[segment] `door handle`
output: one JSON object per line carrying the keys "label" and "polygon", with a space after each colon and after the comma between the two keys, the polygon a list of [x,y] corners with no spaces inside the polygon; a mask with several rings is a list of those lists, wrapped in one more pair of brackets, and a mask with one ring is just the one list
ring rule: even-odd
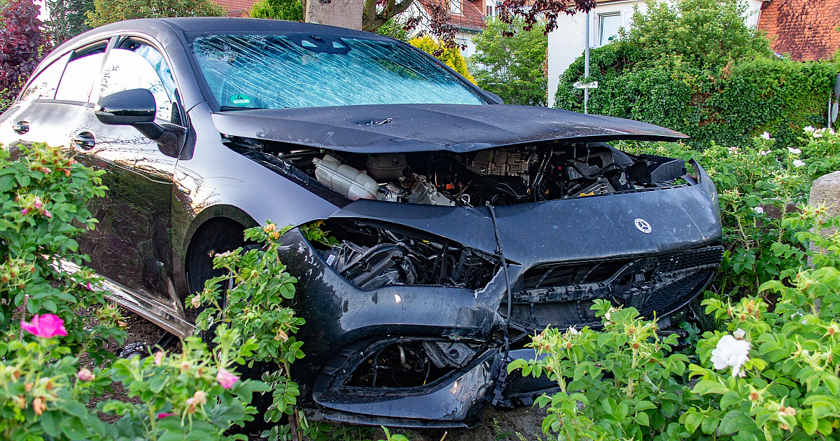
{"label": "door handle", "polygon": [[93,135],[89,132],[83,132],[76,135],[73,139],[73,143],[79,148],[85,150],[92,149],[95,145],[95,139]]}
{"label": "door handle", "polygon": [[29,130],[29,125],[28,121],[18,121],[12,124],[12,129],[18,134],[26,134]]}

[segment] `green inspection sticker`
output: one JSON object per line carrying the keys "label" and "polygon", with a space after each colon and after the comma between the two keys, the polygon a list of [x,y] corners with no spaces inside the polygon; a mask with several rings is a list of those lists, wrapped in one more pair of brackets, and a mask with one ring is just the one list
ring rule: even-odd
{"label": "green inspection sticker", "polygon": [[251,99],[248,96],[240,94],[234,94],[236,95],[232,95],[229,99],[231,103],[237,106],[245,106],[251,103]]}

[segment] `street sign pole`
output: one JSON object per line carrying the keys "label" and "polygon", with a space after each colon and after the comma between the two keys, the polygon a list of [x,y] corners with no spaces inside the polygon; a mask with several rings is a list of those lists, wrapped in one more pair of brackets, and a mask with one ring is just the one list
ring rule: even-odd
{"label": "street sign pole", "polygon": [[[584,71],[585,78],[588,82],[590,72],[590,14],[589,12],[586,13],[585,34],[585,73]],[[589,88],[584,88],[584,113],[588,115],[588,110]]]}

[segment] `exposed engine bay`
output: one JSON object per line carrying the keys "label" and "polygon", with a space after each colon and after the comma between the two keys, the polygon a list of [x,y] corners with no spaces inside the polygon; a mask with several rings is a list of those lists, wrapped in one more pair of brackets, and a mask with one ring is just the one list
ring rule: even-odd
{"label": "exposed engine bay", "polygon": [[580,143],[546,146],[523,146],[481,150],[469,153],[433,152],[375,154],[361,154],[297,148],[251,140],[228,139],[228,144],[247,155],[256,153],[272,162],[290,173],[293,168],[300,180],[305,175],[349,200],[367,199],[394,202],[449,206],[509,205],[550,200],[594,196],[651,189],[673,185],[674,181],[685,174],[685,162],[680,160],[649,155],[632,156],[601,142]]}

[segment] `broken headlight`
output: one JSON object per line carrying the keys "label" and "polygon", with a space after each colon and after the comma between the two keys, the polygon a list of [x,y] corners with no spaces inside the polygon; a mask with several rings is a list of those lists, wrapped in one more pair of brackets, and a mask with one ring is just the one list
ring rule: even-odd
{"label": "broken headlight", "polygon": [[316,244],[327,264],[360,289],[370,290],[392,285],[432,285],[473,289],[481,289],[490,281],[499,268],[499,261],[495,256],[480,252],[443,238],[427,237],[415,232],[408,232],[373,226],[353,221],[328,221],[326,226],[333,239]]}

